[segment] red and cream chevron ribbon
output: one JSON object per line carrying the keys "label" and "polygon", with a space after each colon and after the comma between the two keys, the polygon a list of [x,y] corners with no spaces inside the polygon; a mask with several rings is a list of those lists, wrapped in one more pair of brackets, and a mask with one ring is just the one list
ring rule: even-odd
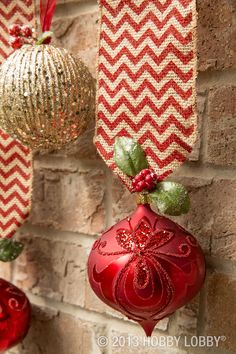
{"label": "red and cream chevron ribbon", "polygon": [[[31,198],[32,168],[32,158],[30,150],[16,140],[12,138],[0,129],[0,238],[11,237],[17,229],[24,221],[29,214]],[[0,64],[11,53],[11,49],[8,44],[8,26],[13,23],[25,24],[29,24],[33,25],[34,15],[34,5],[33,0],[1,0],[0,5],[0,26],[1,30],[0,39]]]}
{"label": "red and cream chevron ribbon", "polygon": [[106,162],[121,178],[126,185],[130,188],[130,179],[121,172],[115,164],[113,158],[115,137],[120,136],[130,136],[137,140],[145,150],[150,166],[164,179],[183,162],[191,151],[196,137],[196,114],[195,110],[196,98],[195,89],[196,67],[196,0],[100,0],[101,24],[98,66],[97,121],[95,144],[99,152]]}

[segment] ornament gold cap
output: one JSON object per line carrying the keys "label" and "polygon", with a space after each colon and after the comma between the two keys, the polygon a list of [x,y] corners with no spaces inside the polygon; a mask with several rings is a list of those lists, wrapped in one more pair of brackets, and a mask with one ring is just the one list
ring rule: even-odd
{"label": "ornament gold cap", "polygon": [[136,203],[139,204],[149,204],[149,201],[148,194],[141,193],[137,193],[136,196]]}

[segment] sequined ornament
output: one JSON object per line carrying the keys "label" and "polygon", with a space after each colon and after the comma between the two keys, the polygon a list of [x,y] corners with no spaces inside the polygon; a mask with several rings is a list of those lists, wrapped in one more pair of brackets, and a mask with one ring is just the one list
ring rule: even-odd
{"label": "sequined ornament", "polygon": [[194,237],[177,224],[163,216],[157,215],[148,204],[139,205],[134,213],[129,217],[119,222],[101,236],[94,244],[88,260],[88,274],[91,287],[99,298],[114,309],[121,312],[129,318],[138,322],[144,329],[147,335],[150,336],[157,322],[171,314],[192,299],[199,292],[205,277],[205,262],[203,252]]}
{"label": "sequined ornament", "polygon": [[31,308],[28,300],[24,293],[16,287],[10,283],[0,278],[0,295],[1,293],[0,302],[0,353],[4,353],[4,352],[24,339],[28,331],[30,322],[31,312]]}
{"label": "sequined ornament", "polygon": [[23,143],[34,149],[39,148],[59,148],[67,143],[76,139],[83,132],[94,115],[94,81],[86,66],[81,61],[70,54],[64,49],[56,48],[50,45],[24,45],[22,48],[14,52],[3,64],[0,71],[0,124],[8,133],[18,139]]}

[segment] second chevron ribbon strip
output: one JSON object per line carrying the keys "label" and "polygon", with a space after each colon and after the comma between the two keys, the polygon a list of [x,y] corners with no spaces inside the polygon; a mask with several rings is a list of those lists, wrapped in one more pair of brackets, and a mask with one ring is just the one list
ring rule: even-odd
{"label": "second chevron ribbon strip", "polygon": [[162,180],[184,162],[187,156],[191,151],[196,138],[196,131],[197,119],[195,110],[196,100],[195,88],[196,66],[197,59],[195,50],[196,44],[195,28],[196,24],[196,5],[195,0],[142,0],[138,1],[116,0],[100,0],[101,25],[98,67],[97,124],[95,143],[98,150],[106,162],[131,190],[131,182],[114,163],[114,149],[115,139],[121,136],[132,137],[144,148],[149,164]]}

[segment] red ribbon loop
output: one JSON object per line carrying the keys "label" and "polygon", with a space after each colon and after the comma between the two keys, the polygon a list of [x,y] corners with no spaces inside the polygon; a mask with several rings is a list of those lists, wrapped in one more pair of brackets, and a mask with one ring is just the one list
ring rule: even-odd
{"label": "red ribbon loop", "polygon": [[42,32],[49,31],[50,29],[52,20],[56,5],[56,0],[40,0],[40,20],[41,24]]}

